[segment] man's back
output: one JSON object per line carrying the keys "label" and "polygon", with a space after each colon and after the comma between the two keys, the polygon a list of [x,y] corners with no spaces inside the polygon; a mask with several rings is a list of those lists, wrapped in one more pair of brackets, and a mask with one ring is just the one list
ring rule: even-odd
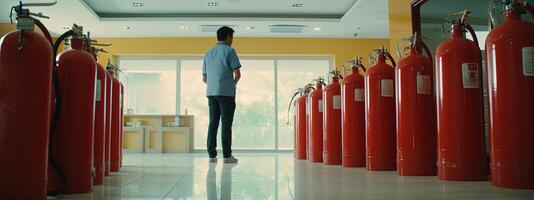
{"label": "man's back", "polygon": [[207,143],[207,148],[211,164],[217,162],[217,134],[220,120],[222,123],[221,131],[224,163],[237,163],[238,161],[232,154],[231,146],[232,142],[232,126],[236,105],[235,101],[236,85],[239,81],[241,76],[240,69],[241,65],[236,52],[231,46],[233,42],[233,36],[234,30],[228,27],[224,26],[217,31],[217,38],[219,42],[207,52],[204,59],[203,72],[203,82],[207,84],[207,94],[209,110],[209,121]]}
{"label": "man's back", "polygon": [[233,72],[241,67],[236,51],[225,42],[218,42],[215,47],[211,48],[206,54],[204,58],[203,73],[207,78],[207,91],[206,96],[228,96],[233,97],[235,96],[236,84],[234,77]]}

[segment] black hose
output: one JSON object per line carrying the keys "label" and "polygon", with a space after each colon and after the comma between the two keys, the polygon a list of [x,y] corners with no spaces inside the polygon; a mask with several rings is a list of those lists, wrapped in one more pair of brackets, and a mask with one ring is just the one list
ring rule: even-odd
{"label": "black hose", "polygon": [[291,99],[288,106],[288,110],[287,114],[288,118],[287,125],[289,125],[290,121],[290,116],[289,118],[290,114],[291,106],[296,96],[300,93],[301,93],[302,89],[300,87],[294,94]]}
{"label": "black hose", "polygon": [[362,65],[364,64],[359,64],[358,68],[359,67],[360,68],[365,72],[366,72],[366,68]]}
{"label": "black hose", "polygon": [[478,47],[479,47],[479,43],[478,38],[473,28],[470,24],[466,23],[465,22],[465,27],[471,35],[473,39],[473,40],[477,46]]}
{"label": "black hose", "polygon": [[432,54],[428,46],[422,41],[420,41],[420,44],[425,53],[429,59],[432,65],[433,65],[433,59]]}
{"label": "black hose", "polygon": [[[60,178],[61,183],[58,191],[48,191],[47,194],[49,196],[55,196],[61,194],[65,191],[66,182],[66,177],[54,157],[53,149],[54,139],[57,129],[58,121],[60,116],[61,110],[61,92],[60,87],[59,78],[55,70],[54,70],[52,78],[55,95],[55,109],[50,128],[49,147],[49,155],[48,159],[51,166]],[[53,69],[57,69],[57,63],[56,59],[58,52],[59,47],[64,40],[68,37],[73,35],[74,33],[71,29],[57,38],[56,42],[53,45]]]}
{"label": "black hose", "polygon": [[[470,24],[466,23],[465,22],[465,27],[467,30],[471,35],[475,44],[476,44],[477,48],[479,47],[479,42],[474,30]],[[485,106],[486,105],[482,104],[482,113],[480,114],[484,115],[484,110]],[[479,79],[479,83],[483,83],[483,78],[484,77],[480,76]],[[480,95],[481,97],[481,102],[484,102],[485,97],[483,96],[485,95]],[[486,151],[486,144],[484,141],[483,149],[484,147],[484,151]],[[482,63],[478,63],[479,66],[482,66]],[[480,71],[480,75],[483,75],[482,74]],[[485,161],[488,162],[489,162],[489,160]],[[489,93],[488,94],[489,96]]]}
{"label": "black hose", "polygon": [[385,52],[386,56],[390,61],[391,62],[393,67],[396,67],[396,63],[394,59],[390,53],[389,52]]}
{"label": "black hose", "polygon": [[35,24],[41,31],[45,37],[51,44],[52,45],[53,45],[53,41],[49,31],[48,30],[40,20],[33,18],[31,19],[33,19]]}

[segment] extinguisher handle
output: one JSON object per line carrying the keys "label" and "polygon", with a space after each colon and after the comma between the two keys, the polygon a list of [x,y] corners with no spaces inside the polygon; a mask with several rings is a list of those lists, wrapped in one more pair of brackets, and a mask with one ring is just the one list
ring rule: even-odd
{"label": "extinguisher handle", "polygon": [[22,6],[27,7],[40,7],[49,6],[53,6],[57,4],[57,0],[56,1],[43,3],[23,3]]}
{"label": "extinguisher handle", "polygon": [[471,35],[473,39],[473,40],[477,46],[478,48],[479,44],[478,38],[473,28],[469,23],[465,23],[465,27]]}

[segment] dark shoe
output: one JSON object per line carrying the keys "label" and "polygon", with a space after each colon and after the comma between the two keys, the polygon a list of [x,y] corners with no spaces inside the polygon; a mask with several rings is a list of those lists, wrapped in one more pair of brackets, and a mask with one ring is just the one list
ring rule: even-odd
{"label": "dark shoe", "polygon": [[224,158],[223,161],[225,164],[234,164],[238,163],[238,159],[234,158],[236,157],[230,156],[232,157]]}

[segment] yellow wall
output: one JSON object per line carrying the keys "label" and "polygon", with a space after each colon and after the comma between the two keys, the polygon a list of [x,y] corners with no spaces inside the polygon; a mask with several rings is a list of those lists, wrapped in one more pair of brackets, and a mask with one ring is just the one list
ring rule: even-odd
{"label": "yellow wall", "polygon": [[7,23],[8,24],[3,23],[0,23],[0,37],[9,32],[15,29],[15,24],[11,24]]}
{"label": "yellow wall", "polygon": [[[389,45],[388,39],[327,39],[281,38],[242,38],[236,37],[233,45],[241,56],[246,55],[314,55],[332,56],[334,59],[334,65],[338,67],[344,64],[352,58],[356,56],[366,57],[371,50],[383,45]],[[217,42],[215,38],[97,38],[98,41],[104,43],[111,43],[114,45],[106,48],[110,53],[101,55],[99,60],[103,65],[111,55],[111,57],[130,55],[202,55]]]}
{"label": "yellow wall", "polygon": [[390,51],[398,62],[397,49],[397,44],[402,43],[401,49],[406,46],[407,42],[401,40],[404,38],[409,38],[412,34],[411,11],[411,4],[412,0],[389,0],[388,9],[389,7],[389,17],[390,39]]}
{"label": "yellow wall", "polygon": [[[335,66],[339,67],[356,56],[367,58],[370,51],[383,45],[388,47],[390,43],[388,39],[342,39],[320,38],[239,38],[237,35],[234,46],[241,56],[248,55],[275,55],[279,56],[302,55],[309,55],[332,56]],[[216,43],[216,37],[211,38],[95,38],[101,43],[112,43],[113,46],[104,48],[110,53],[101,53],[98,61],[103,65],[107,64],[108,58],[112,58],[112,63],[117,56],[146,55],[202,55],[211,47]],[[0,36],[15,28],[10,24],[0,24]]]}

